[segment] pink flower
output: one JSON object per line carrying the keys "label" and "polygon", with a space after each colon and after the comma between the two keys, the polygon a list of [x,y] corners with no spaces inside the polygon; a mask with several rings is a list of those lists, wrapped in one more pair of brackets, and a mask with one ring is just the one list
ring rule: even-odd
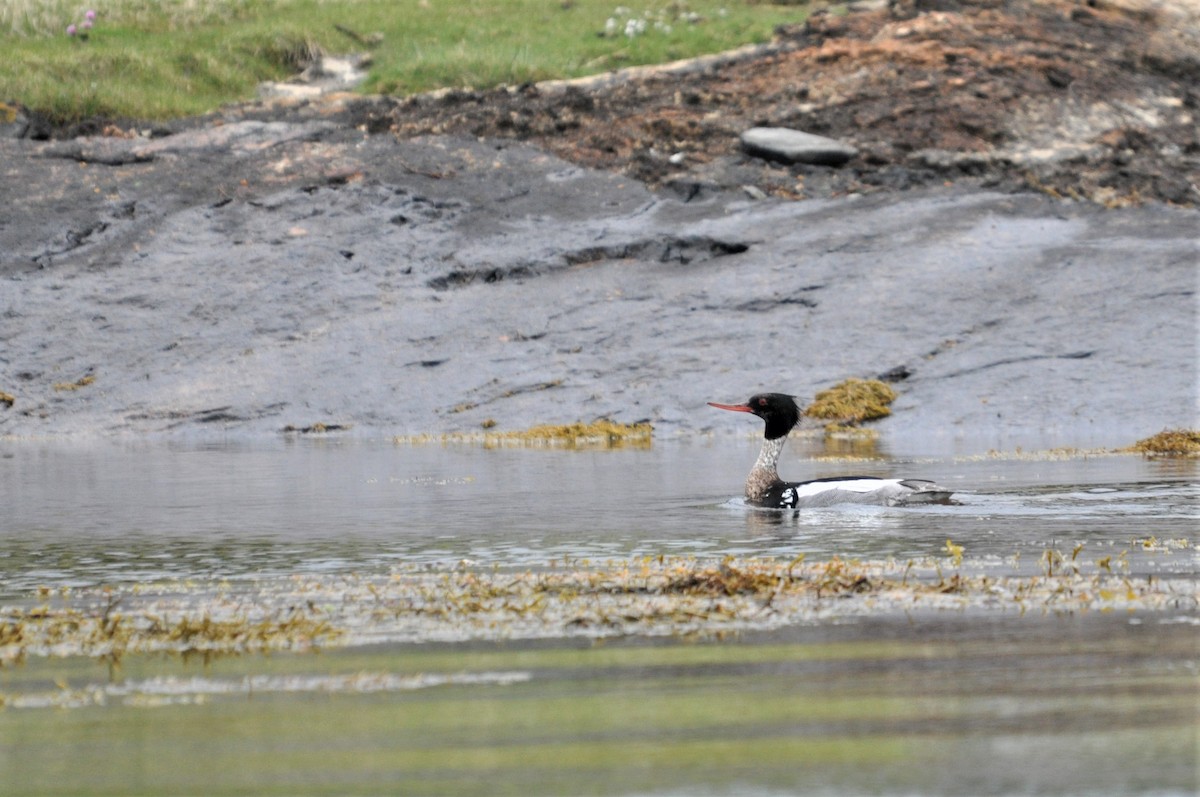
{"label": "pink flower", "polygon": [[96,12],[93,10],[87,10],[85,14],[85,19],[89,22],[94,20],[96,16]]}
{"label": "pink flower", "polygon": [[67,36],[75,36],[77,32],[77,27],[73,24],[69,24],[66,29]]}
{"label": "pink flower", "polygon": [[93,22],[90,18],[85,20],[82,24],[82,28],[85,30],[90,30],[93,26]]}

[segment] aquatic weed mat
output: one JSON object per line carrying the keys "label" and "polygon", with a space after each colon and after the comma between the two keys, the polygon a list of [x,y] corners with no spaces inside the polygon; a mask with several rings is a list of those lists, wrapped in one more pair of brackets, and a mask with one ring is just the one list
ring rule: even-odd
{"label": "aquatic weed mat", "polygon": [[[1200,599],[1193,571],[1142,575],[1130,567],[1129,552],[1090,560],[1079,545],[1072,551],[1047,550],[1033,572],[1006,572],[1003,563],[963,558],[963,548],[947,540],[944,556],[912,560],[862,561],[835,557],[822,561],[727,557],[719,560],[661,557],[600,561],[560,561],[541,569],[515,570],[470,563],[395,567],[385,572],[278,576],[207,582],[202,580],[83,589],[43,590],[25,602],[0,607],[0,667],[38,657],[100,657],[116,663],[131,654],[171,654],[207,657],[291,650],[302,651],[369,644],[631,637],[706,637],[883,616],[945,612],[1010,615],[1103,612],[1156,612],[1175,622],[1195,622]],[[1193,556],[1194,548],[1188,540],[1156,541],[1137,550],[1136,557]]]}

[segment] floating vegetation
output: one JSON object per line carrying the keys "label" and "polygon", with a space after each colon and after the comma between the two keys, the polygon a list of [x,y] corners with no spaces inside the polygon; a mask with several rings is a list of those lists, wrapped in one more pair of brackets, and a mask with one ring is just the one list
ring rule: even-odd
{"label": "floating vegetation", "polygon": [[[550,446],[572,448],[619,448],[624,447],[647,448],[652,444],[653,427],[647,423],[626,424],[602,419],[593,422],[558,425],[540,425],[524,430],[505,432],[490,431],[470,433],[449,433],[442,435],[397,436],[393,440],[398,443],[424,443],[431,442],[454,443],[480,443],[488,447],[521,446]],[[496,424],[492,421],[484,427],[490,429]]]}
{"label": "floating vegetation", "polygon": [[1129,450],[1141,453],[1150,457],[1195,457],[1200,456],[1200,430],[1188,429],[1170,429],[1136,442]]}
{"label": "floating vegetation", "polygon": [[1027,450],[1019,446],[1010,452],[992,449],[983,454],[963,455],[953,458],[957,462],[1006,461],[1065,461],[1128,453],[1119,449],[1063,447],[1035,450]]}
{"label": "floating vegetation", "polygon": [[[1083,460],[1104,457],[1128,456],[1133,454],[1144,453],[1138,444],[1121,448],[1093,448],[1059,447],[1047,449],[1027,450],[1019,446],[1010,451],[992,449],[982,454],[960,455],[953,458],[954,462],[1011,461],[1037,462]],[[1159,456],[1196,456],[1196,454],[1178,453],[1173,454],[1163,453]],[[1147,452],[1146,456],[1156,456]]]}
{"label": "floating vegetation", "polygon": [[943,549],[950,558],[956,567],[961,566],[965,550],[964,546],[953,543],[951,539],[947,539]]}
{"label": "floating vegetation", "polygon": [[[836,557],[823,561],[728,557],[719,560],[661,557],[600,562],[565,561],[542,570],[518,572],[469,564],[437,567],[397,567],[383,574],[273,577],[231,585],[171,583],[116,589],[78,589],[37,596],[38,605],[0,607],[0,665],[41,657],[92,656],[115,662],[134,652],[213,656],[377,643],[625,636],[705,636],[862,616],[950,610],[991,612],[1194,611],[1200,600],[1191,577],[1133,577],[1124,553],[1089,562],[1080,544],[1068,552],[1047,549],[1034,574],[1004,576],[971,568],[962,547],[947,540],[942,556],[908,561],[861,561]],[[1142,548],[1167,555],[1181,544],[1154,542]]]}
{"label": "floating vegetation", "polygon": [[562,425],[539,425],[523,431],[489,433],[486,440],[515,441],[525,443],[563,444],[572,447],[609,447],[649,445],[652,438],[652,426],[647,423],[624,424],[604,419],[588,423],[578,423]]}
{"label": "floating vegetation", "polygon": [[95,595],[83,594],[83,605],[75,605],[65,600],[58,606],[44,604],[26,608],[0,607],[0,665],[23,661],[27,655],[54,656],[84,655],[118,661],[128,653],[233,654],[316,648],[340,635],[315,609],[240,607],[230,611],[219,602],[197,608],[180,605],[165,607],[142,605],[128,612],[116,612],[117,605],[134,597],[134,591],[124,593],[106,589]]}
{"label": "floating vegetation", "polygon": [[824,428],[824,435],[826,439],[839,439],[849,441],[859,441],[872,442],[878,439],[880,433],[874,429],[836,423],[829,423]]}
{"label": "floating vegetation", "polygon": [[1193,547],[1190,541],[1184,538],[1168,539],[1161,540],[1154,536],[1146,538],[1141,538],[1134,540],[1134,544],[1140,546],[1145,551],[1161,552],[1170,553],[1176,551],[1187,550]]}
{"label": "floating vegetation", "polygon": [[888,384],[881,381],[851,378],[816,394],[813,403],[803,411],[807,417],[828,421],[827,431],[845,431],[845,427],[855,427],[864,422],[875,420],[888,416],[891,412],[888,406],[898,395]]}
{"label": "floating vegetation", "polygon": [[1142,454],[1148,457],[1200,457],[1200,430],[1173,429],[1164,431],[1123,448],[1090,448],[1062,447],[1040,450],[1028,450],[1018,447],[1011,451],[990,450],[983,454],[954,457],[956,462],[1001,460],[1022,461],[1060,461],[1135,454]]}

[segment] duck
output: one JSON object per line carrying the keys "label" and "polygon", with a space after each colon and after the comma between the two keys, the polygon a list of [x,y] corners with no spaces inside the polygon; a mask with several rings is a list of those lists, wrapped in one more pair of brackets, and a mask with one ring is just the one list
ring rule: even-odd
{"label": "duck", "polygon": [[746,480],[745,497],[747,504],[757,507],[784,509],[797,509],[849,503],[891,506],[950,503],[953,491],[926,479],[853,476],[822,478],[798,482],[785,482],[778,476],[777,463],[789,433],[799,423],[802,413],[793,395],[780,393],[759,393],[742,404],[707,403],[714,408],[755,415],[764,421],[764,439],[759,455]]}

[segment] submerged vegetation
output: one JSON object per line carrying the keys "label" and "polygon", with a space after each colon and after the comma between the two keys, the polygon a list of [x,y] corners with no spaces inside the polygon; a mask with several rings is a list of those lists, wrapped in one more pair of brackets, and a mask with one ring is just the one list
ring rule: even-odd
{"label": "submerged vegetation", "polygon": [[0,4],[0,96],[65,122],[95,116],[154,120],[203,113],[228,103],[253,99],[258,82],[283,78],[301,71],[315,55],[369,50],[372,64],[365,91],[402,94],[444,87],[476,88],[593,74],[624,66],[655,63],[722,51],[742,44],[767,41],[778,24],[803,21],[805,7],[712,0],[675,0],[624,7],[610,0],[575,0],[569,3],[546,3],[539,0],[489,0],[467,4],[437,2],[396,4],[342,0],[220,0],[216,2],[115,0],[98,6],[86,20],[77,2],[17,0]]}

